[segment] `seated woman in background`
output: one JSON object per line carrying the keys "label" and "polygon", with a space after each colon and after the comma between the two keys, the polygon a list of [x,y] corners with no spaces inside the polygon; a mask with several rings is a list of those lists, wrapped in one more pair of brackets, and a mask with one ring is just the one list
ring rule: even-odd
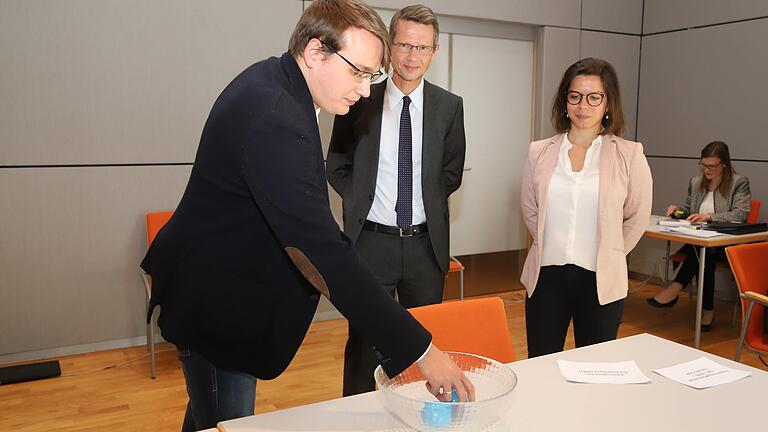
{"label": "seated woman in background", "polygon": [[[708,144],[701,152],[700,166],[703,174],[692,178],[689,184],[687,197],[684,206],[670,205],[667,210],[667,217],[679,209],[691,214],[686,219],[694,223],[709,222],[744,222],[751,208],[751,195],[748,178],[735,173],[731,163],[728,146],[719,140]],[[679,291],[690,282],[698,270],[698,262],[693,246],[685,245],[679,252],[685,253],[686,257],[673,283],[654,297],[646,299],[650,305],[659,308],[673,307],[677,302]],[[714,286],[715,260],[724,256],[724,248],[707,248],[704,278],[703,296],[702,331],[710,331],[714,320]]]}

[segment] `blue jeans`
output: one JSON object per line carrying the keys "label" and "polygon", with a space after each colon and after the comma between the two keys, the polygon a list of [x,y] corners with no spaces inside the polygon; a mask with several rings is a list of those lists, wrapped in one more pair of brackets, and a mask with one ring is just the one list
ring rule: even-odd
{"label": "blue jeans", "polygon": [[198,353],[187,349],[176,348],[181,362],[189,398],[182,428],[182,432],[190,432],[210,428],[215,428],[218,422],[241,417],[253,415],[255,399],[256,378],[248,374],[215,366]]}

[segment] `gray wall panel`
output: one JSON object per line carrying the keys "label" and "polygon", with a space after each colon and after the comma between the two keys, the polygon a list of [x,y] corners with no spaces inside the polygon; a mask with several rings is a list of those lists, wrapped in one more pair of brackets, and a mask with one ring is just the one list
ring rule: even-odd
{"label": "gray wall panel", "polygon": [[580,45],[579,30],[567,29],[552,27],[540,27],[538,34],[536,57],[536,79],[534,127],[534,139],[540,139],[553,135],[553,130],[550,119],[554,95],[564,72],[568,67],[579,59],[580,51]]}
{"label": "gray wall panel", "polygon": [[3,144],[0,164],[23,165],[158,162],[191,162],[208,112],[217,95],[236,74],[253,62],[285,51],[290,33],[302,10],[301,1],[269,1],[269,13],[264,12],[265,2],[245,0],[210,2],[202,0],[176,0],[160,2],[145,0],[127,2],[116,0],[0,1],[0,55],[3,59],[3,71],[0,75],[0,140]]}
{"label": "gray wall panel", "polygon": [[585,29],[609,31],[635,34],[639,35],[641,31],[643,8],[643,0],[582,0],[582,10],[581,27]]}
{"label": "gray wall panel", "polygon": [[[579,21],[581,6],[581,2],[570,0],[491,0],[468,2],[464,0],[423,0],[422,3],[430,7],[438,14],[451,15],[541,25],[551,25],[569,27],[579,27]],[[366,3],[378,8],[397,9],[416,3],[411,0],[371,0]]]}
{"label": "gray wall panel", "polygon": [[647,153],[656,155],[697,157],[702,147],[712,140],[722,140],[730,145],[734,157],[746,159],[768,160],[768,153],[762,137],[764,133],[765,102],[768,98],[768,88],[765,84],[765,78],[768,74],[768,58],[765,43],[768,38],[768,20],[760,20],[644,37],[641,63],[638,138],[647,144]]}
{"label": "gray wall panel", "polygon": [[739,0],[733,1],[711,0],[645,0],[643,28],[643,34],[715,24],[760,17],[768,16],[768,2],[761,0]]}
{"label": "gray wall panel", "polygon": [[583,31],[581,37],[581,57],[598,57],[610,62],[614,67],[619,79],[622,102],[626,126],[624,136],[625,138],[635,140],[636,134],[637,91],[638,87],[640,44],[640,36],[634,36],[587,31]]}
{"label": "gray wall panel", "polygon": [[174,209],[186,184],[191,166],[153,167],[9,169],[0,170],[0,202],[4,203],[0,218],[0,295],[2,299],[0,355],[4,354],[138,336],[144,334],[144,289],[139,277],[138,264],[146,249],[145,211]]}

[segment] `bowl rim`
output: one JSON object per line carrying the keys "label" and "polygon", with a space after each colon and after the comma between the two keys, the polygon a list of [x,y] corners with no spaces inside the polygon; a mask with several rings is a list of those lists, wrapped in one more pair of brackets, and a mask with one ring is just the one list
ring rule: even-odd
{"label": "bowl rim", "polygon": [[[466,355],[482,359],[499,365],[505,368],[511,373],[515,380],[514,384],[511,388],[496,396],[479,401],[455,402],[443,402],[438,400],[432,401],[421,400],[405,396],[392,390],[380,387],[379,382],[376,382],[377,390],[383,393],[388,393],[394,395],[395,397],[410,401],[414,401],[426,403],[441,403],[453,405],[461,405],[474,404],[480,402],[484,402],[493,401],[505,397],[516,388],[519,381],[517,375],[512,368],[505,364],[493,359],[483,356],[475,354],[456,351],[444,351],[443,354],[459,354]],[[381,373],[386,375],[388,380],[394,379],[387,376],[383,370],[382,366],[378,365],[374,372],[374,380],[376,381],[377,372],[381,369]]]}

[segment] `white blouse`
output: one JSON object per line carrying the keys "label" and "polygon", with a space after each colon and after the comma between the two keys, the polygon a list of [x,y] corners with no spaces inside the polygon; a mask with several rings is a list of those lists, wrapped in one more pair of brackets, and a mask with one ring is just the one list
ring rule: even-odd
{"label": "white blouse", "polygon": [[715,214],[714,201],[713,192],[709,191],[705,196],[700,206],[699,211],[700,214]]}
{"label": "white blouse", "polygon": [[565,133],[561,146],[558,161],[548,187],[547,200],[547,209],[543,237],[541,266],[573,264],[591,271],[596,271],[597,253],[597,237],[599,182],[599,165],[602,136],[598,136],[587,151],[583,168],[578,172],[573,172],[568,152],[573,147]]}

